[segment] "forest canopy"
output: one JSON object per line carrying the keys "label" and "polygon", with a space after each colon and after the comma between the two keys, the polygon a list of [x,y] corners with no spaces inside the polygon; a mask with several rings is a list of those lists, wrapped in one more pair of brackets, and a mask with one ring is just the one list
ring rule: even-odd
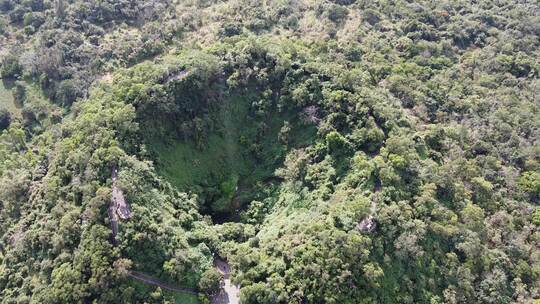
{"label": "forest canopy", "polygon": [[538,303],[540,297],[540,9],[533,1],[417,1],[309,0],[153,1],[129,0],[0,0],[0,303],[217,303],[226,283],[239,289],[239,303]]}

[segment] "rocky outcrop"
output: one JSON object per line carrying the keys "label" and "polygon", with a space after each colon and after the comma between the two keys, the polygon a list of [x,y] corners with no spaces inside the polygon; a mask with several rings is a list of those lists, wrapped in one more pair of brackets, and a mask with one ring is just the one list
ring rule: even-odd
{"label": "rocky outcrop", "polygon": [[118,187],[117,182],[117,170],[115,167],[112,172],[112,179],[113,183],[112,188],[112,204],[115,208],[116,213],[122,220],[126,220],[131,218],[131,210],[123,195],[123,191]]}

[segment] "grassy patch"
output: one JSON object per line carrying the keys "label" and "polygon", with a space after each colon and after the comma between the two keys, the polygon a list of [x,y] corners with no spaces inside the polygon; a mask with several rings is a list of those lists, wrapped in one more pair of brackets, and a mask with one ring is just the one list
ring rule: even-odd
{"label": "grassy patch", "polygon": [[21,117],[21,113],[22,107],[15,104],[11,88],[10,87],[10,83],[4,80],[3,80],[1,81],[0,82],[0,108],[4,108],[8,110],[13,116],[17,117]]}
{"label": "grassy patch", "polygon": [[278,140],[278,135],[286,120],[293,124],[298,117],[290,113],[280,113],[276,110],[272,110],[264,117],[255,115],[251,109],[251,103],[259,97],[253,94],[233,95],[211,109],[208,114],[215,126],[206,134],[202,148],[192,139],[184,139],[174,134],[164,138],[156,136],[147,136],[147,144],[155,157],[159,173],[179,189],[197,193],[203,203],[203,212],[223,216],[231,215],[252,199],[254,186],[274,175],[275,169],[281,165],[288,147],[306,145],[310,143],[316,132],[316,127],[293,126],[289,144],[285,145]]}
{"label": "grassy patch", "polygon": [[[167,290],[161,290],[161,294],[164,299],[173,300],[177,304],[198,304],[199,302],[198,297],[199,296],[187,293],[175,292]],[[143,283],[137,280],[131,279],[129,283],[135,290],[136,298],[141,299],[146,299],[149,295],[151,298],[153,293],[156,293],[157,287]]]}
{"label": "grassy patch", "polygon": [[195,295],[191,294],[175,293],[167,291],[163,294],[173,296],[176,304],[198,304],[199,302],[198,297]]}

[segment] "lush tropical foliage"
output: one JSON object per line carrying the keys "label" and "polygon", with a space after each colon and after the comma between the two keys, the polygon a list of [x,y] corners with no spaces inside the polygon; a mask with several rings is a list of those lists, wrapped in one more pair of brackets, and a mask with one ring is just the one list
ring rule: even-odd
{"label": "lush tropical foliage", "polygon": [[[222,276],[212,268],[214,256],[229,260],[233,281],[240,286],[242,303],[530,303],[540,298],[540,12],[534,1],[310,1],[164,1],[0,0],[0,303],[204,303],[219,290]],[[108,215],[112,189],[111,169],[118,168],[118,180],[134,216],[122,222],[114,243]],[[198,301],[132,280],[131,271],[145,273],[176,285],[201,290]],[[377,228],[367,231],[359,228],[362,220],[372,216]]]}

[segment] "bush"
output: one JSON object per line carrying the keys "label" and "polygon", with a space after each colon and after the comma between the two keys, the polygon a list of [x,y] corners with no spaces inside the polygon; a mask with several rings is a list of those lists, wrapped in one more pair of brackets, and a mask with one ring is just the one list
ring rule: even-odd
{"label": "bush", "polygon": [[6,56],[1,65],[0,70],[0,74],[1,78],[10,78],[12,79],[20,77],[22,73],[22,66],[19,64],[18,57],[12,54]]}
{"label": "bush", "polygon": [[9,112],[5,109],[0,109],[0,130],[3,130],[8,128],[11,122],[11,116]]}
{"label": "bush", "polygon": [[330,20],[336,23],[340,23],[348,14],[348,10],[344,7],[339,5],[334,4],[329,7],[327,11],[328,17]]}
{"label": "bush", "polygon": [[63,81],[59,84],[55,95],[57,102],[65,106],[70,106],[81,94],[81,92],[74,81],[70,79]]}
{"label": "bush", "polygon": [[12,10],[14,6],[13,0],[0,0],[0,11],[5,12]]}
{"label": "bush", "polygon": [[234,23],[227,23],[225,24],[224,24],[222,29],[220,29],[220,35],[228,37],[238,35],[240,34],[242,29],[240,24]]}
{"label": "bush", "polygon": [[533,214],[533,219],[532,221],[536,226],[540,226],[540,207],[536,207],[536,209],[534,213]]}
{"label": "bush", "polygon": [[31,12],[24,14],[23,20],[23,24],[26,26],[32,26],[36,28],[40,27],[45,21],[45,20],[42,13],[36,13]]}
{"label": "bush", "polygon": [[1,16],[0,17],[0,35],[2,35],[6,33],[7,32],[9,23],[7,19]]}
{"label": "bush", "polygon": [[17,81],[13,90],[13,97],[16,104],[18,104],[23,105],[26,100],[26,87],[25,87],[23,82],[21,81]]}
{"label": "bush", "polygon": [[540,173],[532,171],[528,171],[523,173],[519,180],[519,185],[522,190],[530,194],[531,196],[536,197],[540,197]]}

